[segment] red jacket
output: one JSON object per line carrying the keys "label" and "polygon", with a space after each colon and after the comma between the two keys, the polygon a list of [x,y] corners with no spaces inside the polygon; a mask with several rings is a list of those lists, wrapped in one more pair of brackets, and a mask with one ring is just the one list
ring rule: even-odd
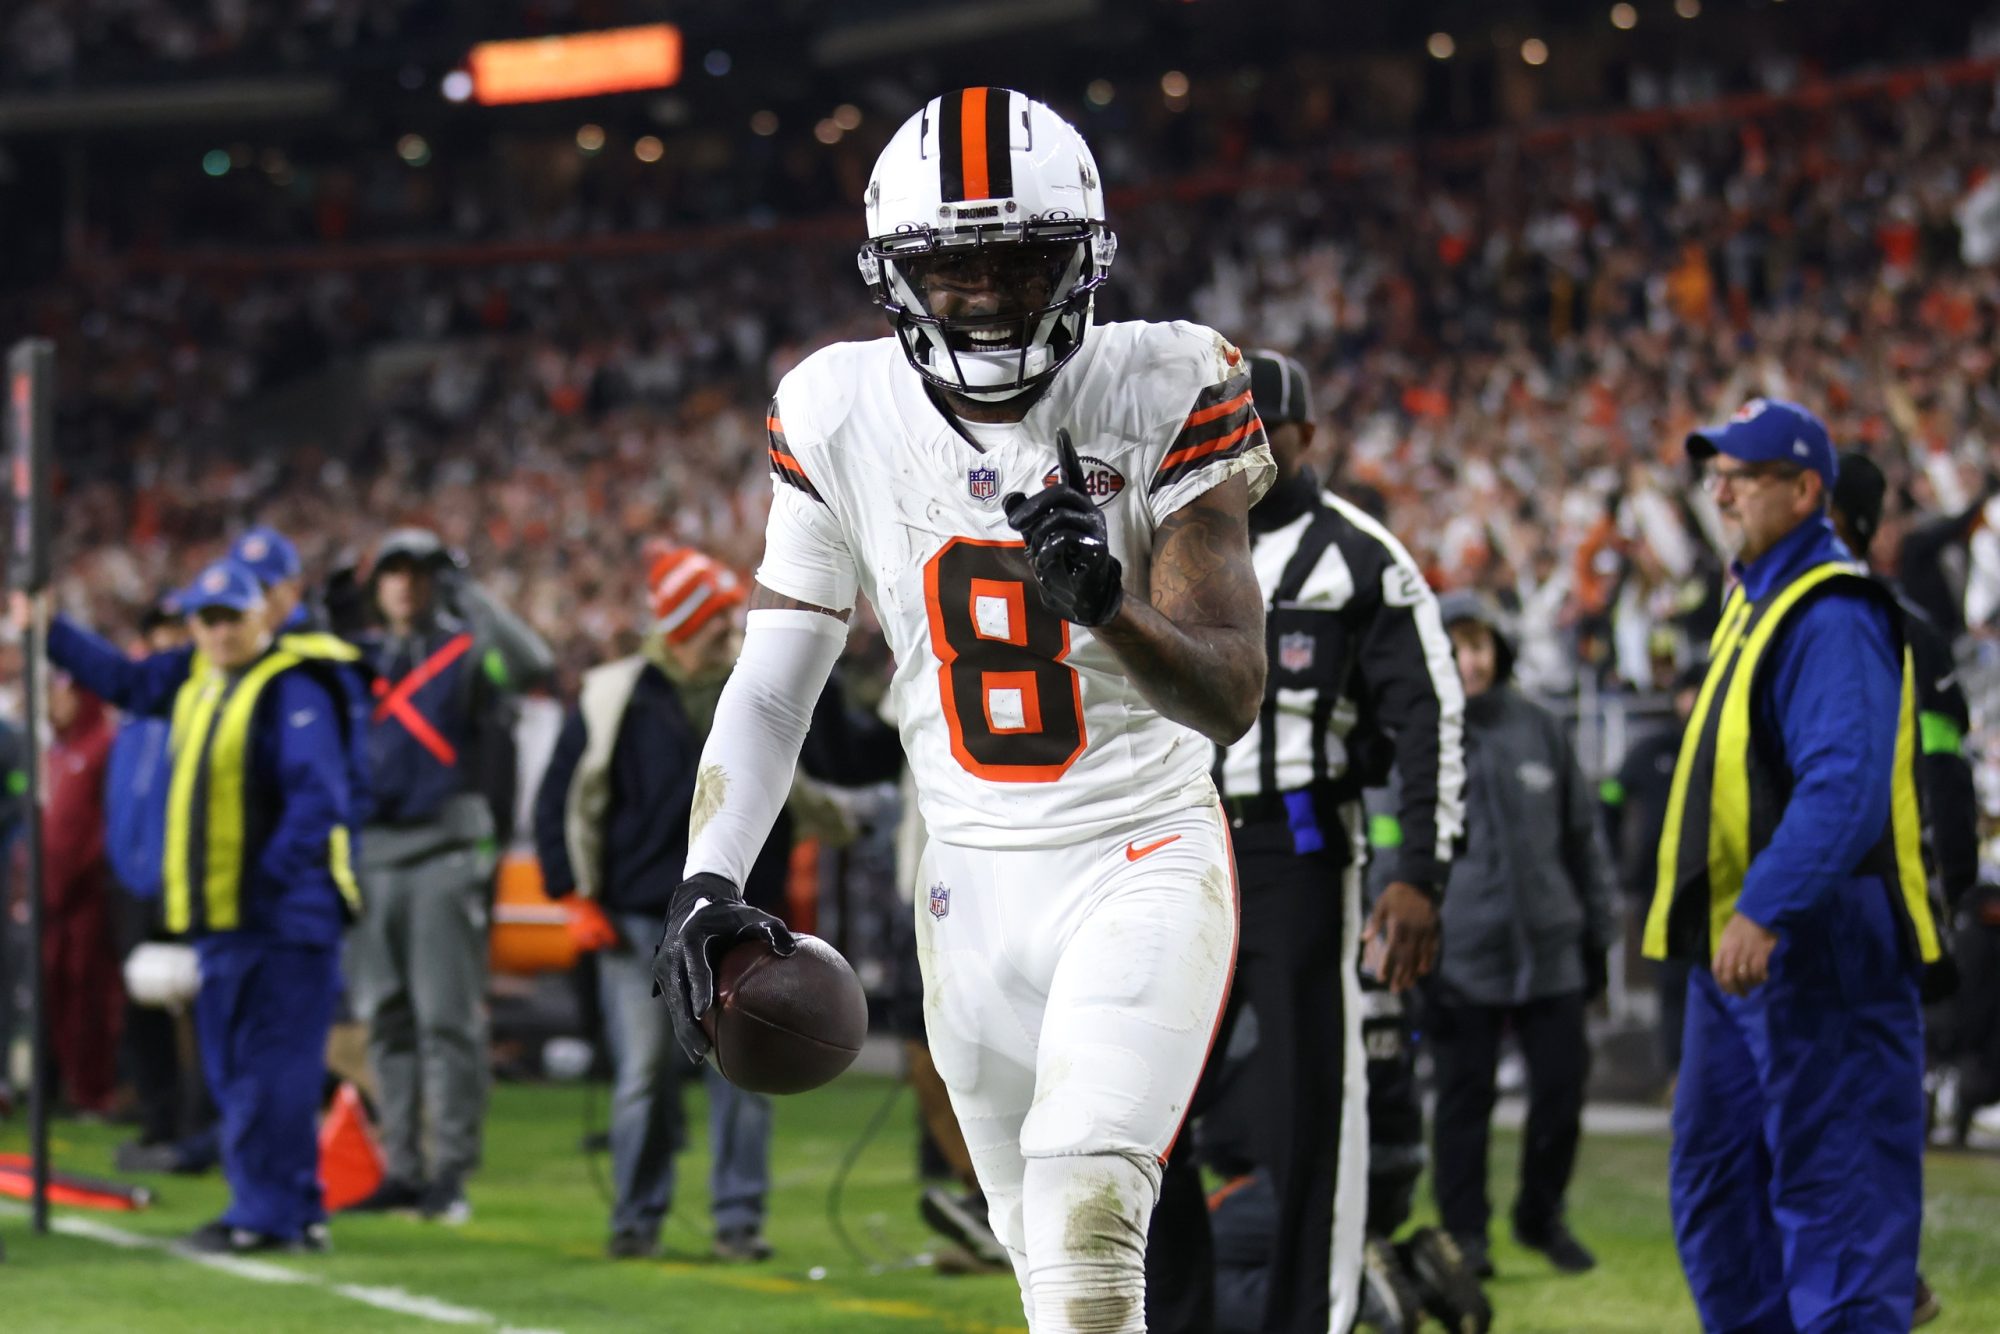
{"label": "red jacket", "polygon": [[96,696],[77,690],[78,714],[68,727],[57,732],[45,758],[48,788],[43,820],[45,902],[50,912],[58,915],[83,909],[101,901],[109,886],[109,869],[105,851],[105,771],[114,733],[106,707]]}

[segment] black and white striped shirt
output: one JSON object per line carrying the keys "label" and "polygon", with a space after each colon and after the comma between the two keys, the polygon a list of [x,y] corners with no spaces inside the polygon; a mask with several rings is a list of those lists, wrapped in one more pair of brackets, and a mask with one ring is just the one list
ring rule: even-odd
{"label": "black and white striped shirt", "polygon": [[1374,756],[1353,753],[1391,744],[1400,782],[1401,845],[1391,853],[1393,878],[1441,891],[1452,846],[1463,830],[1463,693],[1436,600],[1414,561],[1393,535],[1356,507],[1319,488],[1308,470],[1277,486],[1251,513],[1253,559],[1267,605],[1268,687],[1256,727],[1220,755],[1218,781],[1225,798],[1255,798],[1314,788],[1332,789],[1345,799],[1358,798],[1361,778],[1372,784],[1383,780]]}

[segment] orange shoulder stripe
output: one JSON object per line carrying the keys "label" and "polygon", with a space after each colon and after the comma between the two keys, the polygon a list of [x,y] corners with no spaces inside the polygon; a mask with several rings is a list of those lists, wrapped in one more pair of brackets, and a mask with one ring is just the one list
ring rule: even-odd
{"label": "orange shoulder stripe", "polygon": [[1214,440],[1186,446],[1167,455],[1161,465],[1160,472],[1186,464],[1227,449],[1239,442],[1250,432],[1261,424],[1259,419],[1253,416],[1247,421],[1229,433]]}

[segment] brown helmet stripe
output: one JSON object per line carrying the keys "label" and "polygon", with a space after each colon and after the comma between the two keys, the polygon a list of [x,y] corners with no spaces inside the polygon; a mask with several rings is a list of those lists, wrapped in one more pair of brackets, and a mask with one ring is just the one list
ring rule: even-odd
{"label": "brown helmet stripe", "polygon": [[940,97],[938,131],[941,198],[947,202],[1009,197],[1013,192],[1009,129],[1007,121],[1010,96],[1006,89],[975,87]]}

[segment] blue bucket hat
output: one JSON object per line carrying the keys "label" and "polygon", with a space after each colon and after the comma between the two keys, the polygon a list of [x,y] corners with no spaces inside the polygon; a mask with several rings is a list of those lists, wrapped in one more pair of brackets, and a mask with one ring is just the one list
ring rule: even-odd
{"label": "blue bucket hat", "polygon": [[191,615],[212,607],[223,607],[242,613],[261,607],[264,601],[262,585],[250,567],[237,560],[225,557],[206,566],[188,586],[176,595],[182,614]]}
{"label": "blue bucket hat", "polygon": [[302,564],[296,547],[282,534],[272,527],[259,525],[243,533],[231,546],[229,556],[249,569],[263,587],[299,577],[302,571]]}
{"label": "blue bucket hat", "polygon": [[1818,473],[1830,493],[1838,477],[1838,461],[1826,429],[1815,415],[1793,402],[1758,398],[1750,400],[1726,422],[1695,431],[1686,440],[1689,457],[1697,462],[1718,453],[1748,463],[1786,462]]}

